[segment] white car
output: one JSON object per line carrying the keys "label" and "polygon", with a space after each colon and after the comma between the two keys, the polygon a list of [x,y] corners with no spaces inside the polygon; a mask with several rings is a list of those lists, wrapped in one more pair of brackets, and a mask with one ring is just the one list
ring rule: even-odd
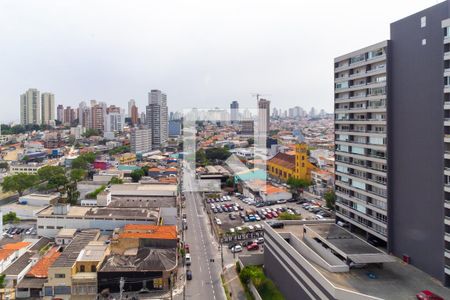
{"label": "white car", "polygon": [[237,245],[235,246],[231,249],[232,253],[242,252],[243,248],[241,247],[243,246]]}
{"label": "white car", "polygon": [[256,221],[261,221],[261,217],[260,219],[259,215],[255,214],[255,217]]}
{"label": "white car", "polygon": [[229,231],[230,233],[234,234],[235,233],[235,229],[234,228],[230,228]]}
{"label": "white car", "polygon": [[257,238],[255,241],[257,244],[263,244],[264,242],[264,238],[262,237]]}
{"label": "white car", "polygon": [[241,227],[236,227],[236,231],[238,232],[242,232],[243,228]]}
{"label": "white car", "polygon": [[185,262],[187,266],[190,266],[191,264],[191,256],[188,252],[185,256]]}
{"label": "white car", "polygon": [[215,204],[211,204],[211,208],[214,209],[215,208]]}
{"label": "white car", "polygon": [[215,220],[217,225],[222,225],[222,223],[220,219],[216,218],[216,220]]}
{"label": "white car", "polygon": [[259,224],[257,224],[253,226],[256,228],[254,229],[258,230],[262,230],[262,226]]}
{"label": "white car", "polygon": [[252,232],[256,229],[251,225],[249,225],[248,228],[249,231]]}

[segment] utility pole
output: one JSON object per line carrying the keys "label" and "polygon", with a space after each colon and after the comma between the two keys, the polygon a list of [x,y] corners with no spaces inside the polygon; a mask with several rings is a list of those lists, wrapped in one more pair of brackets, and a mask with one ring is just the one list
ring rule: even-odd
{"label": "utility pole", "polygon": [[171,271],[170,276],[170,299],[173,300],[173,274]]}
{"label": "utility pole", "polygon": [[121,277],[120,280],[120,286],[119,284],[120,290],[120,300],[122,300],[124,288],[124,282],[125,284],[124,277]]}

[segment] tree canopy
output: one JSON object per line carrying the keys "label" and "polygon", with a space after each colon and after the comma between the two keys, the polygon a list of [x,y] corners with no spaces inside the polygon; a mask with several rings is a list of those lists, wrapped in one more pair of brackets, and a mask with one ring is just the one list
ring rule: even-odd
{"label": "tree canopy", "polygon": [[87,152],[89,153],[82,154],[72,161],[72,169],[87,169],[89,165],[89,164],[94,162],[96,157],[96,154],[92,152]]}
{"label": "tree canopy", "polygon": [[70,173],[70,179],[71,181],[78,182],[84,179],[86,175],[86,170],[82,169],[72,169]]}
{"label": "tree canopy", "polygon": [[331,189],[324,193],[324,198],[326,202],[326,206],[331,209],[334,208],[335,204],[335,200],[336,196],[334,191]]}
{"label": "tree canopy", "polygon": [[132,179],[133,182],[139,182],[139,181],[145,174],[144,170],[140,169],[132,171],[130,175]]}
{"label": "tree canopy", "polygon": [[2,220],[3,220],[3,224],[10,223],[15,223],[20,221],[20,218],[17,217],[16,213],[11,211],[11,212],[4,214]]}
{"label": "tree canopy", "polygon": [[59,175],[64,175],[65,171],[64,171],[63,167],[57,166],[44,166],[38,170],[37,175],[38,175],[40,180],[43,181],[48,181],[52,178]]}
{"label": "tree canopy", "polygon": [[22,196],[24,191],[32,187],[38,183],[40,178],[36,175],[29,174],[23,173],[17,173],[19,174],[12,175],[5,177],[2,184],[1,184],[3,192],[16,192],[21,196]]}

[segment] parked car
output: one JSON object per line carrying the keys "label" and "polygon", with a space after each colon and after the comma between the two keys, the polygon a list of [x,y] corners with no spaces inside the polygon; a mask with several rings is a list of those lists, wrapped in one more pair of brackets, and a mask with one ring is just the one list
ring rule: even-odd
{"label": "parked car", "polygon": [[185,262],[186,266],[190,266],[191,264],[191,257],[190,253],[187,253],[185,256]]}
{"label": "parked car", "polygon": [[259,244],[263,244],[264,242],[264,238],[262,237],[260,237],[256,239],[256,243]]}
{"label": "parked car", "polygon": [[228,249],[230,249],[234,248],[234,247],[239,245],[240,247],[240,244],[238,243],[232,243],[228,244]]}
{"label": "parked car", "polygon": [[230,215],[229,213],[229,217],[231,220],[235,220],[236,218],[236,216],[235,215],[231,213]]}
{"label": "parked car", "polygon": [[282,228],[284,227],[284,223],[280,222],[273,222],[268,224],[273,228]]}
{"label": "parked car", "polygon": [[244,222],[249,222],[249,219],[246,215],[244,218]]}
{"label": "parked car", "polygon": [[259,245],[256,243],[252,243],[252,244],[246,247],[247,251],[255,251],[259,249]]}
{"label": "parked car", "polygon": [[238,245],[234,246],[231,250],[232,253],[242,252],[243,248],[241,247],[243,246]]}
{"label": "parked car", "polygon": [[254,241],[249,240],[251,241],[243,241],[242,244],[243,247],[246,247],[254,243],[252,242]]}
{"label": "parked car", "polygon": [[287,202],[287,200],[283,199],[279,200],[278,199],[277,204],[283,204]]}
{"label": "parked car", "polygon": [[416,298],[420,300],[443,300],[445,299],[441,297],[428,290],[424,290],[416,294]]}
{"label": "parked car", "polygon": [[192,280],[192,271],[189,269],[187,269],[186,272],[186,279],[188,280]]}

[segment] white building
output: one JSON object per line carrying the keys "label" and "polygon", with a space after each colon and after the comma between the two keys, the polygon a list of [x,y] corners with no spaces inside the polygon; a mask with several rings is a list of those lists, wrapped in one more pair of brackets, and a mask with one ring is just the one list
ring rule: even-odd
{"label": "white building", "polygon": [[50,93],[42,93],[41,98],[41,120],[42,124],[49,124],[52,123],[50,122],[55,120],[55,98],[54,94]]}
{"label": "white building", "polygon": [[146,108],[146,123],[152,131],[152,147],[157,148],[164,147],[168,140],[168,117],[167,96],[159,90],[152,90],[149,94],[148,105]]}
{"label": "white building", "polygon": [[122,132],[124,127],[125,117],[123,112],[111,112],[106,115],[105,122],[105,132]]}
{"label": "white building", "polygon": [[130,140],[131,152],[134,153],[144,153],[148,152],[152,150],[152,130],[147,128],[132,128],[131,133]]}
{"label": "white building", "polygon": [[36,89],[28,89],[25,93],[20,96],[20,119],[22,125],[31,124],[41,124],[41,116],[40,107],[41,109],[40,100],[40,92]]}
{"label": "white building", "polygon": [[152,210],[140,208],[128,208],[125,210],[121,208],[96,207],[80,206],[71,206],[67,204],[60,204],[58,205],[50,206],[40,211],[37,215],[37,232],[39,236],[49,237],[54,238],[62,228],[68,228],[87,229],[96,228],[105,231],[112,231],[116,228],[122,227],[129,223],[138,224],[158,224],[159,213],[156,209]]}
{"label": "white building", "polygon": [[76,140],[77,139],[81,139],[83,134],[86,132],[86,128],[81,125],[78,125],[78,126],[70,128],[70,134],[74,136]]}

